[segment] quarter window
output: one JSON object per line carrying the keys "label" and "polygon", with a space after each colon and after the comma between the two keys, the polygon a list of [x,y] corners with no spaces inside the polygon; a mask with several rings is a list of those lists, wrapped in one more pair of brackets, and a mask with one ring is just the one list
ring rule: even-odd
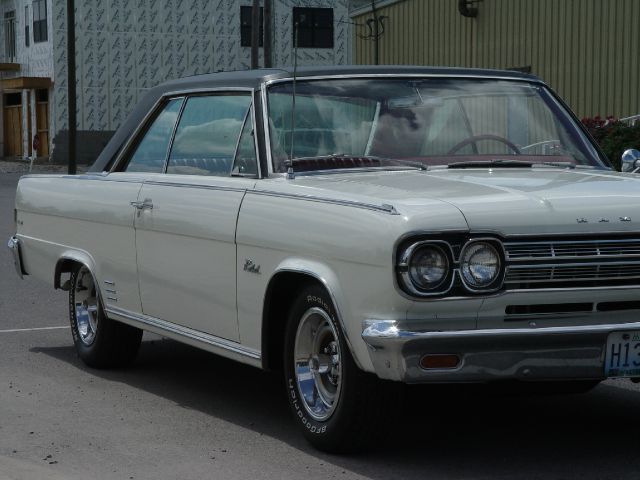
{"label": "quarter window", "polygon": [[297,46],[303,48],[333,48],[334,41],[333,8],[313,8],[293,7],[293,41],[295,46],[296,38],[296,23],[297,25]]}
{"label": "quarter window", "polygon": [[34,43],[43,42],[48,41],[47,20],[47,13],[46,0],[34,0],[32,4],[33,14],[33,31]]}
{"label": "quarter window", "polygon": [[182,98],[174,99],[168,101],[164,108],[157,116],[137,146],[124,171],[131,172],[141,172],[162,173],[165,163],[170,140],[176,123],[182,102]]}
{"label": "quarter window", "polygon": [[251,104],[251,95],[234,95],[196,96],[188,99],[178,125],[169,158],[167,173],[200,175],[229,176],[232,172],[232,166],[239,141],[244,122]]}

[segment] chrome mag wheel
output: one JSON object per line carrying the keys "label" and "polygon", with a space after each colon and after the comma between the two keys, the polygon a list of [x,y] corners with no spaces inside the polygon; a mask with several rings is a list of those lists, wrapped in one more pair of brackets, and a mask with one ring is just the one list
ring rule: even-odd
{"label": "chrome mag wheel", "polygon": [[92,345],[96,338],[98,326],[99,307],[96,288],[93,277],[86,267],[82,267],[78,272],[74,287],[75,324],[80,341],[87,346]]}
{"label": "chrome mag wheel", "polygon": [[327,420],[332,414],[338,404],[341,388],[342,370],[340,344],[337,332],[328,314],[321,308],[314,307],[309,309],[302,315],[296,333],[294,347],[294,369],[298,389],[306,411],[317,421]]}

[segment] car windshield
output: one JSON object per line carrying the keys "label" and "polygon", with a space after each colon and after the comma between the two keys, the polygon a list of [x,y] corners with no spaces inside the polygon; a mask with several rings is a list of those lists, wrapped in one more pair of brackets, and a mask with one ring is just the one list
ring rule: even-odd
{"label": "car windshield", "polygon": [[[453,168],[492,166],[525,166],[607,168],[592,145],[565,109],[543,85],[514,80],[443,78],[413,78],[379,79],[348,79],[300,80],[273,84],[268,91],[269,127],[274,171],[283,172],[291,165],[297,171],[364,167],[407,168],[439,166]],[[295,110],[293,99],[295,88]]]}

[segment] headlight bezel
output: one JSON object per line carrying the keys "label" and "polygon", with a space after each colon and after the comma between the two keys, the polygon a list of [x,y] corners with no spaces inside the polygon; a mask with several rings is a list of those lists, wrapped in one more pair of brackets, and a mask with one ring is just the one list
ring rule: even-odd
{"label": "headlight bezel", "polygon": [[[454,270],[453,266],[454,258],[451,246],[448,242],[441,240],[422,240],[413,243],[403,250],[396,268],[399,275],[402,280],[403,287],[407,290],[407,293],[421,297],[437,295],[442,295],[451,289],[454,279]],[[446,261],[446,272],[441,281],[431,288],[425,288],[421,287],[414,282],[410,273],[411,263],[412,258],[423,248],[432,248],[442,253]]]}
{"label": "headlight bezel", "polygon": [[[468,298],[497,292],[504,288],[504,281],[507,265],[505,251],[501,237],[488,235],[474,236],[464,232],[448,232],[449,234],[424,233],[404,236],[396,245],[396,251],[394,255],[395,283],[396,289],[407,298],[422,300],[434,300],[460,297],[461,298]],[[428,245],[432,245],[441,249],[445,254],[448,261],[448,271],[444,281],[440,282],[436,287],[429,289],[422,289],[411,280],[409,273],[409,262],[412,256],[419,248]],[[498,273],[492,282],[486,286],[479,287],[468,283],[463,277],[461,260],[463,252],[479,242],[487,242],[497,252],[499,264]]]}

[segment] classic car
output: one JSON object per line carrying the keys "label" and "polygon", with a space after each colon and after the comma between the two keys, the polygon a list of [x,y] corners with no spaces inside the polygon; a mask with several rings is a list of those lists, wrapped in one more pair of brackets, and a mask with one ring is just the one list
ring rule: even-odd
{"label": "classic car", "polygon": [[15,213],[16,233],[9,242],[18,274],[34,276],[68,292],[71,330],[79,357],[89,366],[106,369],[133,361],[145,330],[263,369],[281,369],[293,417],[310,443],[326,451],[345,451],[366,445],[379,434],[402,384],[508,381],[591,387],[609,376],[640,379],[640,183],[633,175],[616,172],[571,111],[539,78],[518,72],[416,67],[308,67],[209,74],[171,81],[150,90],[120,127],[88,173],[80,175],[27,175],[18,182]]}

